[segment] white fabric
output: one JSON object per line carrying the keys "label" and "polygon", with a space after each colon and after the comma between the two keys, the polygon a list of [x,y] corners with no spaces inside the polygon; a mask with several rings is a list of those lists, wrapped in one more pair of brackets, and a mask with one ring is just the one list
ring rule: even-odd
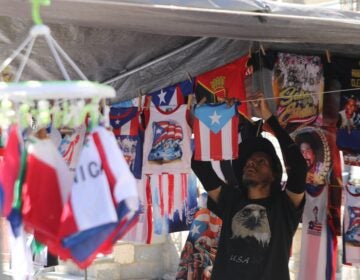
{"label": "white fabric", "polygon": [[85,230],[90,228],[117,221],[117,216],[107,178],[102,168],[102,163],[93,139],[90,134],[86,139],[86,143],[81,151],[79,161],[76,170],[76,176],[72,187],[71,200],[71,204],[76,221],[79,230]]}
{"label": "white fabric", "polygon": [[[172,112],[165,114],[161,112],[156,108],[150,107],[149,118],[148,124],[145,130],[144,150],[143,157],[143,174],[179,173],[191,173],[191,157],[192,155],[190,143],[191,135],[191,129],[188,123],[186,118],[187,110],[187,105],[181,105],[178,109]],[[177,125],[181,126],[182,132],[182,141],[180,142],[180,146],[183,153],[181,159],[161,163],[149,162],[148,157],[152,147],[154,135],[153,130],[153,124],[154,122],[158,123],[163,121],[169,121],[173,122]]]}
{"label": "white fabric", "polygon": [[[327,246],[327,205],[328,189],[326,185],[320,194],[316,197],[311,196],[307,191],[306,194],[306,201],[304,209],[302,222],[303,226],[302,228],[301,251],[299,273],[298,280],[326,280]],[[316,212],[315,207],[317,207],[317,215]]]}

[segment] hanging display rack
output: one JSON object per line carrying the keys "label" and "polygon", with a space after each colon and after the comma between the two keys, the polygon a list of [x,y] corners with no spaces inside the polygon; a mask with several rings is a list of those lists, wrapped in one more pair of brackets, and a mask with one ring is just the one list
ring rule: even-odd
{"label": "hanging display rack", "polygon": [[[32,10],[33,20],[35,24],[31,29],[27,37],[13,53],[0,66],[0,73],[9,66],[12,62],[21,52],[25,50],[25,54],[23,56],[19,67],[15,75],[14,82],[8,83],[0,82],[0,98],[7,98],[14,101],[46,99],[64,99],[91,98],[98,97],[98,99],[115,97],[115,91],[112,87],[94,82],[90,82],[76,64],[61,47],[52,36],[49,27],[43,24],[40,15],[40,5],[48,5],[51,1],[43,0],[32,0]],[[35,42],[39,37],[43,37],[47,43],[48,46],[64,79],[63,81],[36,81],[20,82],[21,76],[28,61]],[[75,81],[71,80],[70,76],[63,62],[63,58],[67,62],[78,75],[82,81]]]}

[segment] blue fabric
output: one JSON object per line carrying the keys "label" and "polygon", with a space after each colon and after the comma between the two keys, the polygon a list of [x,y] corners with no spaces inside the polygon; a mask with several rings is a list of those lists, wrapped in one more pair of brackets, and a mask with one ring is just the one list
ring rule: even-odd
{"label": "blue fabric", "polygon": [[196,107],[194,113],[196,118],[197,118],[203,123],[211,130],[215,133],[218,133],[230,119],[234,116],[236,112],[235,105],[228,107],[228,105],[224,103],[225,104],[206,104]]}
{"label": "blue fabric", "polygon": [[22,218],[20,210],[13,207],[8,217],[7,218],[10,223],[11,228],[14,236],[17,237],[20,235],[20,231],[22,223]]}

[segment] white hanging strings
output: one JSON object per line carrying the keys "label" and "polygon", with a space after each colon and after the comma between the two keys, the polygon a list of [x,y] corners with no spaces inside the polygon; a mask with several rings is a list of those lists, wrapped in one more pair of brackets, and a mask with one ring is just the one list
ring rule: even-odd
{"label": "white hanging strings", "polygon": [[[0,83],[0,88],[4,105],[1,105],[0,116],[1,122],[0,126],[4,128],[9,127],[10,115],[16,112],[19,113],[17,119],[19,123],[25,124],[25,116],[30,116],[26,119],[37,117],[40,123],[45,124],[46,119],[50,121],[50,111],[56,113],[59,117],[59,110],[63,111],[61,115],[61,123],[78,124],[87,112],[90,114],[92,119],[98,120],[100,119],[97,113],[100,99],[102,98],[115,97],[116,93],[112,87],[94,82],[90,82],[76,64],[61,47],[52,36],[48,26],[40,24],[32,27],[27,37],[13,53],[0,66],[0,73],[6,69],[18,55],[22,56],[19,67],[16,73],[14,81],[10,83]],[[63,77],[64,81],[28,81],[23,83],[19,83],[26,65],[27,64],[36,40],[39,37],[43,37]],[[69,73],[65,66],[64,62],[71,66],[72,70],[81,78],[81,81],[72,81]],[[50,103],[41,101],[54,99],[53,109],[50,109]],[[85,102],[79,102],[85,98],[92,98],[91,102],[85,105]],[[35,103],[30,103],[29,104],[30,100],[39,100],[35,108]],[[15,107],[9,104],[8,99],[14,102]],[[79,104],[84,104],[82,109]],[[20,54],[25,51],[24,55]],[[62,105],[67,104],[65,107]]]}
{"label": "white hanging strings", "polygon": [[76,64],[66,53],[51,35],[50,29],[45,25],[37,25],[32,27],[28,36],[12,54],[12,55],[3,62],[0,66],[0,73],[27,47],[25,54],[23,58],[20,66],[16,74],[15,82],[18,82],[29,59],[30,54],[36,40],[39,36],[43,36],[54,58],[59,69],[63,76],[66,81],[70,81],[71,79],[69,74],[65,67],[61,57],[62,56],[79,76],[83,80],[88,81],[87,77],[83,73]]}

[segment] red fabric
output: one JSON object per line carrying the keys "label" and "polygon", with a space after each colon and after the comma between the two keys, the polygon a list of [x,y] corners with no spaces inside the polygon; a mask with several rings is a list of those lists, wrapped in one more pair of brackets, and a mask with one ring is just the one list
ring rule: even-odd
{"label": "red fabric", "polygon": [[14,185],[18,177],[20,169],[21,154],[20,141],[17,130],[18,130],[17,126],[11,126],[8,140],[4,152],[4,157],[0,167],[0,180],[4,193],[4,199],[3,214],[6,218],[10,212],[12,207],[14,190]]}
{"label": "red fabric", "polygon": [[[214,99],[223,99],[224,97],[236,99],[240,101],[246,99],[245,83],[244,82],[246,74],[247,66],[247,62],[249,57],[246,55],[236,60],[221,67],[212,70],[196,77],[195,82],[195,86],[200,85],[216,97],[218,97]],[[245,114],[247,114],[247,107],[245,103],[239,106],[239,110]],[[197,93],[196,88],[195,91]]]}

